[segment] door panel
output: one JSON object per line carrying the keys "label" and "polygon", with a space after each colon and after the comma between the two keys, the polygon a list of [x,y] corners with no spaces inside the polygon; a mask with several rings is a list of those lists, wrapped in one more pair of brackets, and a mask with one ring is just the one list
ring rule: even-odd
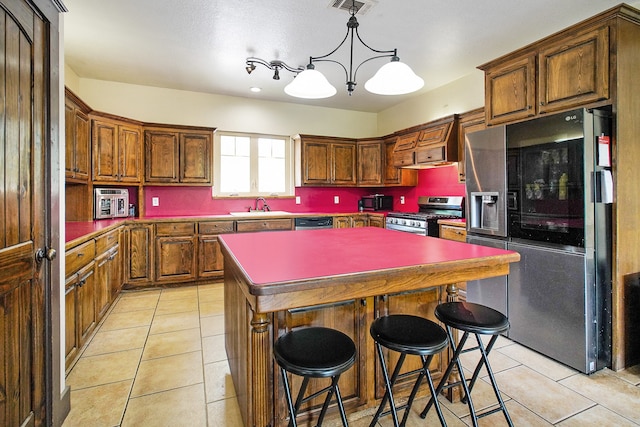
{"label": "door panel", "polygon": [[49,189],[44,185],[45,143],[44,136],[48,129],[45,123],[45,92],[47,88],[44,79],[46,27],[26,1],[3,2],[0,11],[0,59],[4,73],[4,82],[0,86],[0,98],[3,104],[3,113],[0,117],[0,138],[3,144],[3,153],[0,159],[0,343],[0,425],[41,425],[44,419],[45,370],[44,365],[44,288],[40,265],[35,259],[36,248],[44,247],[45,202]]}

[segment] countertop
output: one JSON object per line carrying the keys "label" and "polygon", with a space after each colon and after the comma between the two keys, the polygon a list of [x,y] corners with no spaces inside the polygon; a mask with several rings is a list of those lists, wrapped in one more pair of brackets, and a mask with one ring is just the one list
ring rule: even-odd
{"label": "countertop", "polygon": [[288,231],[257,233],[228,234],[218,237],[224,249],[240,267],[247,277],[250,292],[258,296],[277,292],[277,288],[286,288],[287,283],[298,283],[319,278],[342,277],[354,274],[403,270],[424,266],[443,268],[448,264],[457,268],[466,263],[484,263],[492,261],[513,262],[519,260],[519,255],[515,252],[424,236],[373,227]]}

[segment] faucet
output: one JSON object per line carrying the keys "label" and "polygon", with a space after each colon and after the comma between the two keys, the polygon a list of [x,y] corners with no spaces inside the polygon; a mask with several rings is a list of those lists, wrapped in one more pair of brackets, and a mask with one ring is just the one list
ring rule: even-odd
{"label": "faucet", "polygon": [[255,203],[255,209],[253,210],[257,211],[260,210],[258,207],[259,202],[262,201],[262,208],[261,210],[265,212],[268,211],[270,211],[270,208],[267,203],[264,197],[257,197]]}

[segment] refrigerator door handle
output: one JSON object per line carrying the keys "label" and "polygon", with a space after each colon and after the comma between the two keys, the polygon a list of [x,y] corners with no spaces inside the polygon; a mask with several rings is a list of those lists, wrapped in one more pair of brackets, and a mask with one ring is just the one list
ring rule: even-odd
{"label": "refrigerator door handle", "polygon": [[600,203],[609,204],[613,203],[613,182],[612,175],[610,170],[600,170],[592,173],[592,185],[596,188],[592,188],[592,192],[595,196],[594,203]]}

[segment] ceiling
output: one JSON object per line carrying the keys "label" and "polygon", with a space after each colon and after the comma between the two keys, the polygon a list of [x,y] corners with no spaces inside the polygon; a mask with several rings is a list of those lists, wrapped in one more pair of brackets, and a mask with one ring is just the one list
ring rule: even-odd
{"label": "ceiling", "polygon": [[[320,63],[316,66],[339,91],[334,97],[320,100],[303,100],[287,96],[283,90],[294,75],[283,70],[279,81],[272,79],[273,72],[259,65],[250,76],[245,70],[246,57],[255,56],[269,61],[278,59],[294,67],[305,66],[310,56],[325,55],[335,48],[345,35],[349,12],[331,7],[335,0],[179,0],[63,0],[69,11],[64,17],[65,62],[79,77],[167,88],[369,112],[378,112],[417,95],[437,88],[473,72],[477,66],[621,3],[616,0],[360,0],[372,4],[367,12],[358,16],[360,37],[371,47],[378,50],[398,49],[398,56],[426,81],[424,88],[413,94],[398,96],[384,96],[369,94],[363,85],[387,59],[370,61],[358,71],[356,88],[351,97],[347,95],[344,71],[336,64]],[[363,46],[354,47],[354,66],[372,55]],[[344,64],[348,64],[348,50],[345,45],[334,57]],[[252,86],[262,87],[262,92],[256,94],[249,91]],[[630,5],[640,9],[640,0],[633,0]]]}

